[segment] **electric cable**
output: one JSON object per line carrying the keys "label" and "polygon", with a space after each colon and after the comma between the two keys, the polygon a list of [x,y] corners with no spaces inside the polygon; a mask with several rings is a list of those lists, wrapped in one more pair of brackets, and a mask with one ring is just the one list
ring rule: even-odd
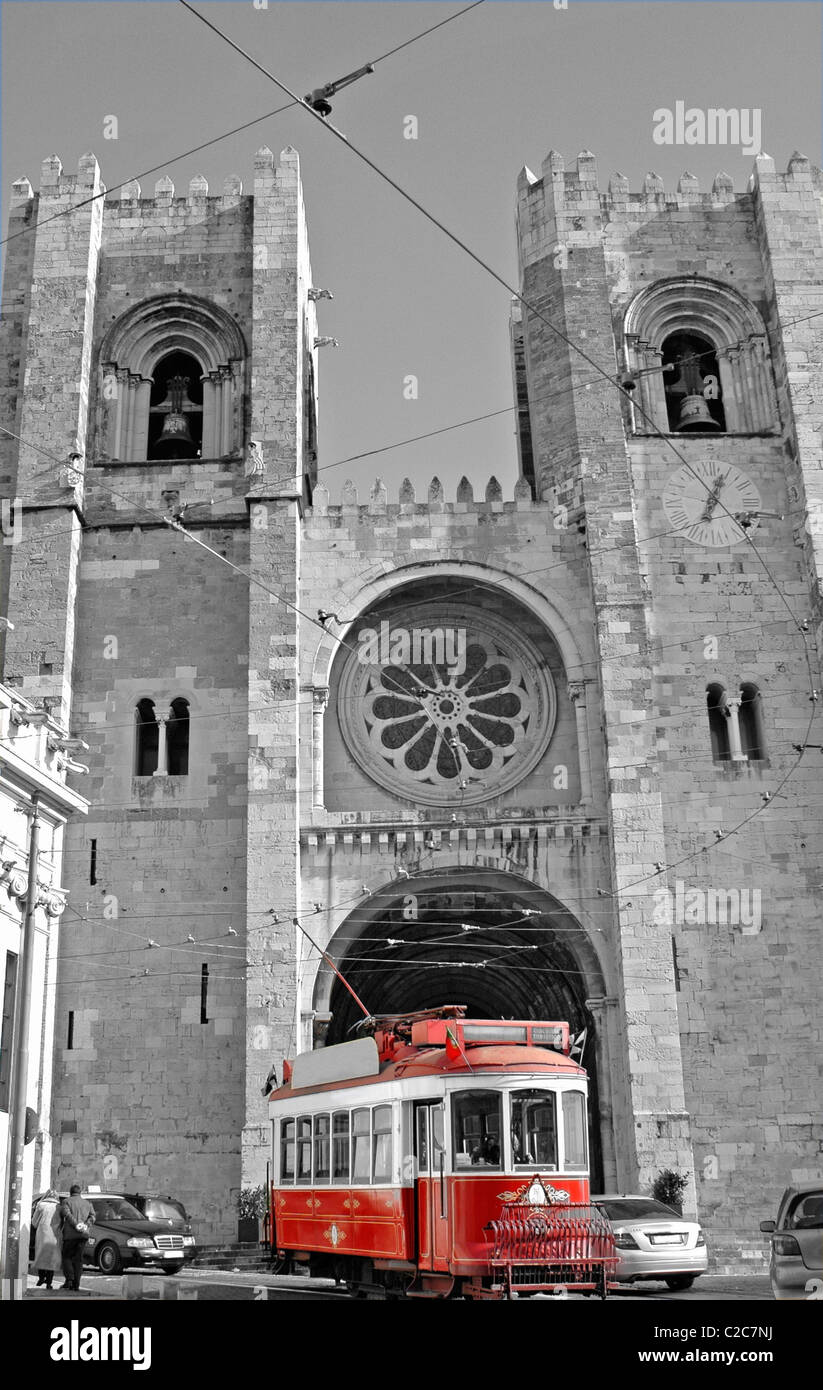
{"label": "electric cable", "polygon": [[[180,154],[167,157],[159,164],[155,165],[70,206],[19,231],[0,239],[0,247],[20,236],[26,235],[51,222],[70,215],[96,201],[107,196],[131,183],[136,182],[171,165],[200,152],[274,117],[302,103],[299,98],[294,98],[281,106],[202,143]],[[371,60],[371,65],[375,66],[389,57],[416,42],[435,30],[442,27],[485,1],[476,1],[376,58]]]}
{"label": "electric cable", "polygon": [[[526,299],[520,292],[397,182],[307,103],[303,102],[303,108],[326,128],[359,159],[490,276],[563,342],[599,374],[611,380],[608,373],[584,350]],[[815,716],[817,699],[808,647],[802,627],[765,559],[751,537],[746,533],[745,538],[770,580],[802,638],[809,674],[809,683],[813,705],[803,743],[808,742]],[[177,1],[278,87],[286,95],[295,100],[300,100],[289,87],[195,8],[186,0]],[[684,456],[641,407],[633,402],[633,409],[652,426],[653,433],[669,448],[709,495],[713,495],[708,486]],[[647,881],[652,875],[634,880],[615,892],[615,898]],[[733,834],[764,811],[761,805],[728,833]],[[777,792],[789,781],[800,758],[777,786]],[[719,510],[735,520],[723,502],[715,498]],[[633,396],[617,383],[614,389],[631,401]],[[686,856],[677,862],[678,866],[692,856]]]}

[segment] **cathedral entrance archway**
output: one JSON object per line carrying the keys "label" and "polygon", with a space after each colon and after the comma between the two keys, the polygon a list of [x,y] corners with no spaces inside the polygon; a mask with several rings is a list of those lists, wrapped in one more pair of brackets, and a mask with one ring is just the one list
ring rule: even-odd
{"label": "cathedral entrance archway", "polygon": [[[601,966],[588,934],[573,914],[549,893],[515,874],[469,870],[438,871],[391,883],[349,914],[332,938],[326,950],[371,1014],[385,1014],[423,1009],[446,1003],[465,1004],[470,1017],[563,1020],[569,1022],[573,1036],[586,1035],[582,1060],[588,1071],[593,1185],[602,1182],[604,1146],[611,1153],[610,1121],[601,1104],[598,1070],[605,1040],[596,1036],[596,1021],[587,1001],[607,994]],[[330,1045],[348,1041],[362,1014],[351,995],[325,962],[321,962],[313,992],[317,1042]]]}

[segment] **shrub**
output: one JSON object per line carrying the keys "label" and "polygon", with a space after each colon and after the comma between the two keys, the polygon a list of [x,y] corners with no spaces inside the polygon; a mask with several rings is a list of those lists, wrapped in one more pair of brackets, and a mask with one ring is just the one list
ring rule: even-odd
{"label": "shrub", "polygon": [[688,1184],[689,1174],[670,1169],[664,1169],[657,1175],[652,1188],[652,1195],[655,1199],[672,1208],[682,1215],[682,1202],[684,1193]]}
{"label": "shrub", "polygon": [[266,1192],[265,1184],[255,1187],[248,1187],[240,1189],[237,1201],[238,1214],[241,1219],[259,1219],[264,1216],[267,1209]]}

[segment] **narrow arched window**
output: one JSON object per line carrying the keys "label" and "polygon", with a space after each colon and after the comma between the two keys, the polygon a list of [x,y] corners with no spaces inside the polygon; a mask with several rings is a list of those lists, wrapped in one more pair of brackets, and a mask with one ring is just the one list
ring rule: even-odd
{"label": "narrow arched window", "polygon": [[187,353],[177,351],[168,354],[159,361],[153,373],[149,412],[148,441],[148,459],[183,459],[200,457],[203,434],[203,369],[196,359]]}
{"label": "narrow arched window", "polygon": [[763,759],[765,755],[762,719],[762,706],[760,693],[758,687],[751,683],[743,683],[740,688],[740,703],[738,716],[742,753],[750,760]]}
{"label": "narrow arched window", "polygon": [[170,713],[166,725],[167,751],[167,768],[169,775],[184,775],[188,774],[189,752],[189,703],[183,698],[176,698],[171,703]]}
{"label": "narrow arched window", "polygon": [[712,683],[707,688],[707,704],[712,753],[714,761],[727,760],[731,757],[725,690],[719,683]]}
{"label": "narrow arched window", "polygon": [[708,339],[695,332],[675,332],[663,342],[662,364],[669,430],[673,432],[710,432],[725,431],[726,425],[721,395],[719,366],[715,348]]}
{"label": "narrow arched window", "polygon": [[156,718],[154,703],[148,699],[143,699],[137,704],[135,714],[136,722],[134,776],[144,777],[153,775],[158,766],[159,742],[159,726]]}

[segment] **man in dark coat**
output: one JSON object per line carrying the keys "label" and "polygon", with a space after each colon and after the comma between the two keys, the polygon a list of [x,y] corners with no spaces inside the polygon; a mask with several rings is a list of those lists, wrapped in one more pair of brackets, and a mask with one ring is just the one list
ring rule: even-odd
{"label": "man in dark coat", "polygon": [[83,1255],[94,1214],[91,1204],[82,1198],[80,1185],[75,1184],[70,1187],[70,1196],[63,1199],[61,1205],[63,1246],[62,1251],[62,1264],[64,1279],[63,1290],[80,1290],[82,1273]]}

